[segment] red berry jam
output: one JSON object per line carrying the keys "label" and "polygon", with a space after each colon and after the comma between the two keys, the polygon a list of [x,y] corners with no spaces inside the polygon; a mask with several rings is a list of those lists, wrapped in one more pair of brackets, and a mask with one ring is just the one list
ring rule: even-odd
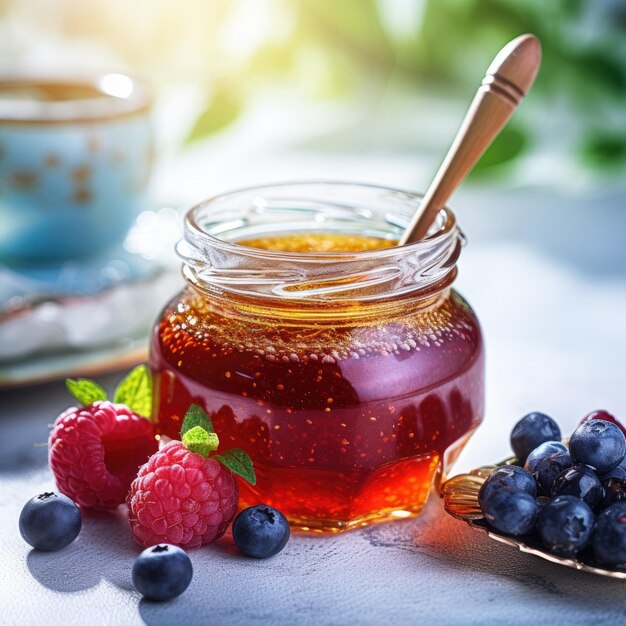
{"label": "red berry jam", "polygon": [[[240,482],[241,506],[265,503],[282,511],[294,525],[311,530],[335,531],[357,525],[417,514],[424,505],[438,470],[446,471],[483,417],[483,344],[477,319],[467,303],[450,288],[423,298],[407,298],[374,306],[356,303],[335,308],[326,304],[293,304],[288,311],[272,309],[272,303],[235,302],[235,295],[215,302],[211,296],[191,285],[166,306],[154,330],[150,362],[155,376],[155,408],[161,433],[176,439],[185,413],[192,401],[207,409],[223,446],[243,448],[253,459],[258,479],[256,486]],[[326,233],[270,237],[242,242],[250,247],[297,252],[369,250],[391,246],[394,242],[365,236]]]}

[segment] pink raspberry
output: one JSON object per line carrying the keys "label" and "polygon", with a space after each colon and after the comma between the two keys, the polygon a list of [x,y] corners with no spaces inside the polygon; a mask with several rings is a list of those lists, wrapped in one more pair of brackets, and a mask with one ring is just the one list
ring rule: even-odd
{"label": "pink raspberry", "polygon": [[49,440],[49,463],[55,477],[59,490],[83,507],[102,509],[114,508],[123,503],[131,483],[137,474],[138,468],[158,447],[152,423],[136,414],[123,404],[115,404],[105,400],[95,402],[82,408],[69,408],[56,419]]}
{"label": "pink raspberry", "polygon": [[230,470],[214,459],[192,451],[181,441],[171,441],[152,457],[140,470],[130,489],[127,499],[131,529],[136,540],[147,547],[162,543],[169,543],[185,548],[197,547],[221,537],[236,514],[238,502],[238,485]]}

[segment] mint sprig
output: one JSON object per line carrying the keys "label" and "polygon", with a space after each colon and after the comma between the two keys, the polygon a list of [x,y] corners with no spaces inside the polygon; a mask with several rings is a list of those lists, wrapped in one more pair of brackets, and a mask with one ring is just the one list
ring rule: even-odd
{"label": "mint sprig", "polygon": [[208,458],[211,452],[215,451],[219,445],[219,439],[217,434],[208,432],[200,426],[195,426],[187,431],[182,437],[183,444],[191,451],[197,453],[206,458]]}
{"label": "mint sprig", "polygon": [[148,418],[151,416],[152,408],[152,379],[146,366],[142,364],[136,367],[120,382],[115,391],[114,396],[114,402],[127,405],[135,414]]}
{"label": "mint sprig", "polygon": [[190,430],[196,427],[200,427],[209,433],[215,433],[215,431],[210,418],[203,408],[196,404],[192,404],[186,412],[180,432],[181,438]]}
{"label": "mint sprig", "polygon": [[243,450],[235,448],[227,451],[221,454],[216,454],[212,457],[219,461],[232,472],[240,476],[252,485],[256,485],[256,477],[252,461],[248,454]]}
{"label": "mint sprig", "polygon": [[215,432],[210,418],[204,409],[196,404],[192,404],[185,415],[180,433],[183,444],[191,451],[200,454],[206,458],[210,457],[220,462],[233,473],[241,477],[252,485],[256,485],[256,477],[251,459],[245,451],[240,449],[232,449],[219,454],[212,454],[219,446],[219,438]]}
{"label": "mint sprig", "polygon": [[[136,414],[149,419],[151,415],[152,401],[152,382],[150,374],[146,366],[142,364],[134,368],[118,385],[114,394],[114,402],[125,405]],[[98,401],[107,401],[107,393],[99,384],[89,379],[66,379],[66,386],[70,393],[84,406],[88,406]]]}
{"label": "mint sprig", "polygon": [[88,406],[97,401],[105,401],[107,398],[107,393],[102,387],[93,381],[88,379],[66,379],[66,386],[69,392],[84,406]]}

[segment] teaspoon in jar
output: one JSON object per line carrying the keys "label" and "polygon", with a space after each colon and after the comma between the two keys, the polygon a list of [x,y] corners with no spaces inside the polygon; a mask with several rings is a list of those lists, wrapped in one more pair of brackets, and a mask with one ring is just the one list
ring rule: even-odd
{"label": "teaspoon in jar", "polygon": [[538,39],[533,34],[525,34],[509,42],[497,55],[490,65],[447,154],[398,245],[410,243],[420,240],[426,235],[431,225],[452,194],[471,170],[508,121],[533,84],[541,62],[541,47]]}

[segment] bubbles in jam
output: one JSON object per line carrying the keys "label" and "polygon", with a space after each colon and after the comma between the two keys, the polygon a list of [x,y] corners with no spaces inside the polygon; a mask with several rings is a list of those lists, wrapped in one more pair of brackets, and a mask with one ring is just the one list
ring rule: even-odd
{"label": "bubbles in jam", "polygon": [[[379,307],[369,315],[367,305],[355,304],[330,319],[306,314],[324,303],[306,302],[307,311],[273,312],[269,300],[262,315],[238,308],[234,297],[215,299],[189,286],[165,308],[154,332],[150,361],[155,378],[155,411],[161,433],[177,439],[182,419],[191,402],[203,405],[210,414],[223,446],[246,449],[254,462],[258,480],[255,487],[241,481],[241,506],[264,503],[281,510],[294,525],[313,530],[335,531],[372,522],[418,514],[424,505],[438,470],[446,471],[483,417],[484,371],[482,336],[475,315],[463,299],[453,289],[426,303],[414,301],[399,306]],[[355,235],[317,233],[267,237],[241,243],[254,247],[295,252],[325,252],[369,250],[391,246],[395,242]]]}

